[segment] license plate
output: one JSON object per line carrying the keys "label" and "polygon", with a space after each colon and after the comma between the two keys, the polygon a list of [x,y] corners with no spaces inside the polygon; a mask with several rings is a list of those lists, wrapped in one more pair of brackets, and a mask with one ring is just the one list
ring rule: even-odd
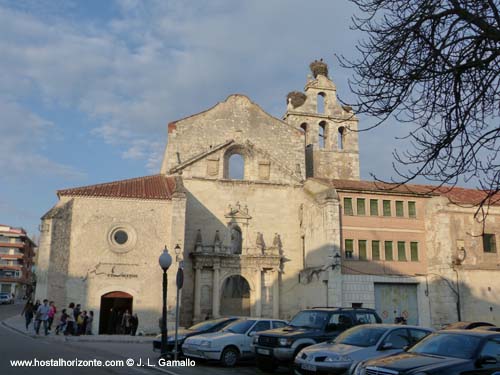
{"label": "license plate", "polygon": [[271,354],[270,351],[271,350],[265,349],[257,348],[257,353],[260,354],[265,355],[269,355]]}
{"label": "license plate", "polygon": [[307,364],[308,363],[304,363],[300,365],[303,370],[310,371],[316,371],[317,369],[315,365]]}

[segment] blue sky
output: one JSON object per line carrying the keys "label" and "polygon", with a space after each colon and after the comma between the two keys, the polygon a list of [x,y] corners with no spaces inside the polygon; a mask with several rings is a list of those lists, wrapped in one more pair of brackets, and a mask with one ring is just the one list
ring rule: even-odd
{"label": "blue sky", "polygon": [[[355,45],[361,35],[349,29],[351,17],[356,10],[352,4],[344,0],[306,1],[287,0],[221,1],[118,0],[114,1],[0,0],[0,223],[24,227],[31,233],[36,233],[40,218],[57,200],[55,192],[59,189],[158,173],[167,137],[166,126],[169,122],[206,109],[233,93],[244,93],[274,116],[281,117],[286,108],[286,95],[290,90],[303,90],[310,61],[323,57],[330,65],[330,73],[343,99],[353,99],[347,86],[347,80],[352,72],[340,69],[334,58],[334,53],[355,57]],[[392,150],[400,144],[393,138],[404,134],[404,125],[389,124],[382,128],[360,135],[361,166],[362,178],[370,178],[370,172],[386,178],[392,175]],[[361,126],[368,125],[370,120],[361,118]]]}

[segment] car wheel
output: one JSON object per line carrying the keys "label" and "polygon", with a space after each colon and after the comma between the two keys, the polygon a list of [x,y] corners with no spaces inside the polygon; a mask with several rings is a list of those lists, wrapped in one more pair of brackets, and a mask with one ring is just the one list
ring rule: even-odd
{"label": "car wheel", "polygon": [[234,367],[237,362],[239,358],[239,353],[237,349],[233,347],[228,347],[222,352],[221,359],[222,364],[226,367]]}
{"label": "car wheel", "polygon": [[263,372],[268,373],[274,373],[278,366],[273,359],[267,358],[263,358],[259,356],[256,358],[256,362],[257,368]]}

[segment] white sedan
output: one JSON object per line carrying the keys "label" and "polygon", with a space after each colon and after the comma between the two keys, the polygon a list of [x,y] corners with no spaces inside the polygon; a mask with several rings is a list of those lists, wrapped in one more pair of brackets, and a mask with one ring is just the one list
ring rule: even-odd
{"label": "white sedan", "polygon": [[199,335],[187,338],[184,342],[182,349],[185,356],[188,357],[220,361],[225,366],[234,366],[240,359],[254,358],[253,345],[253,336],[258,332],[283,327],[288,323],[282,320],[258,318],[242,318],[227,326],[222,331]]}

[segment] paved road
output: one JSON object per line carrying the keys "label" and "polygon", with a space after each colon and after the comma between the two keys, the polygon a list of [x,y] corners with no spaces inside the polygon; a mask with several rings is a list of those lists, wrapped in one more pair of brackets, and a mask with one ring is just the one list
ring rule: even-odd
{"label": "paved road", "polygon": [[[35,339],[16,332],[0,324],[0,374],[4,375],[17,374],[46,374],[55,375],[72,373],[70,375],[90,374],[94,375],[109,374],[142,374],[153,375],[162,373],[157,368],[133,367],[49,367],[13,368],[10,360],[46,360],[62,358],[66,360],[72,360],[77,358],[83,360],[124,360],[128,358],[133,358],[137,364],[139,358],[144,363],[156,364],[158,354],[151,351],[151,343],[144,344],[138,343],[121,343],[71,342],[59,341],[41,336]],[[163,372],[172,375],[229,375],[233,374],[244,375],[263,374],[250,363],[244,363],[234,368],[224,368],[216,364],[210,363],[206,364],[197,363],[196,367],[174,368],[163,368]],[[23,305],[0,305],[0,321],[20,313]]]}

